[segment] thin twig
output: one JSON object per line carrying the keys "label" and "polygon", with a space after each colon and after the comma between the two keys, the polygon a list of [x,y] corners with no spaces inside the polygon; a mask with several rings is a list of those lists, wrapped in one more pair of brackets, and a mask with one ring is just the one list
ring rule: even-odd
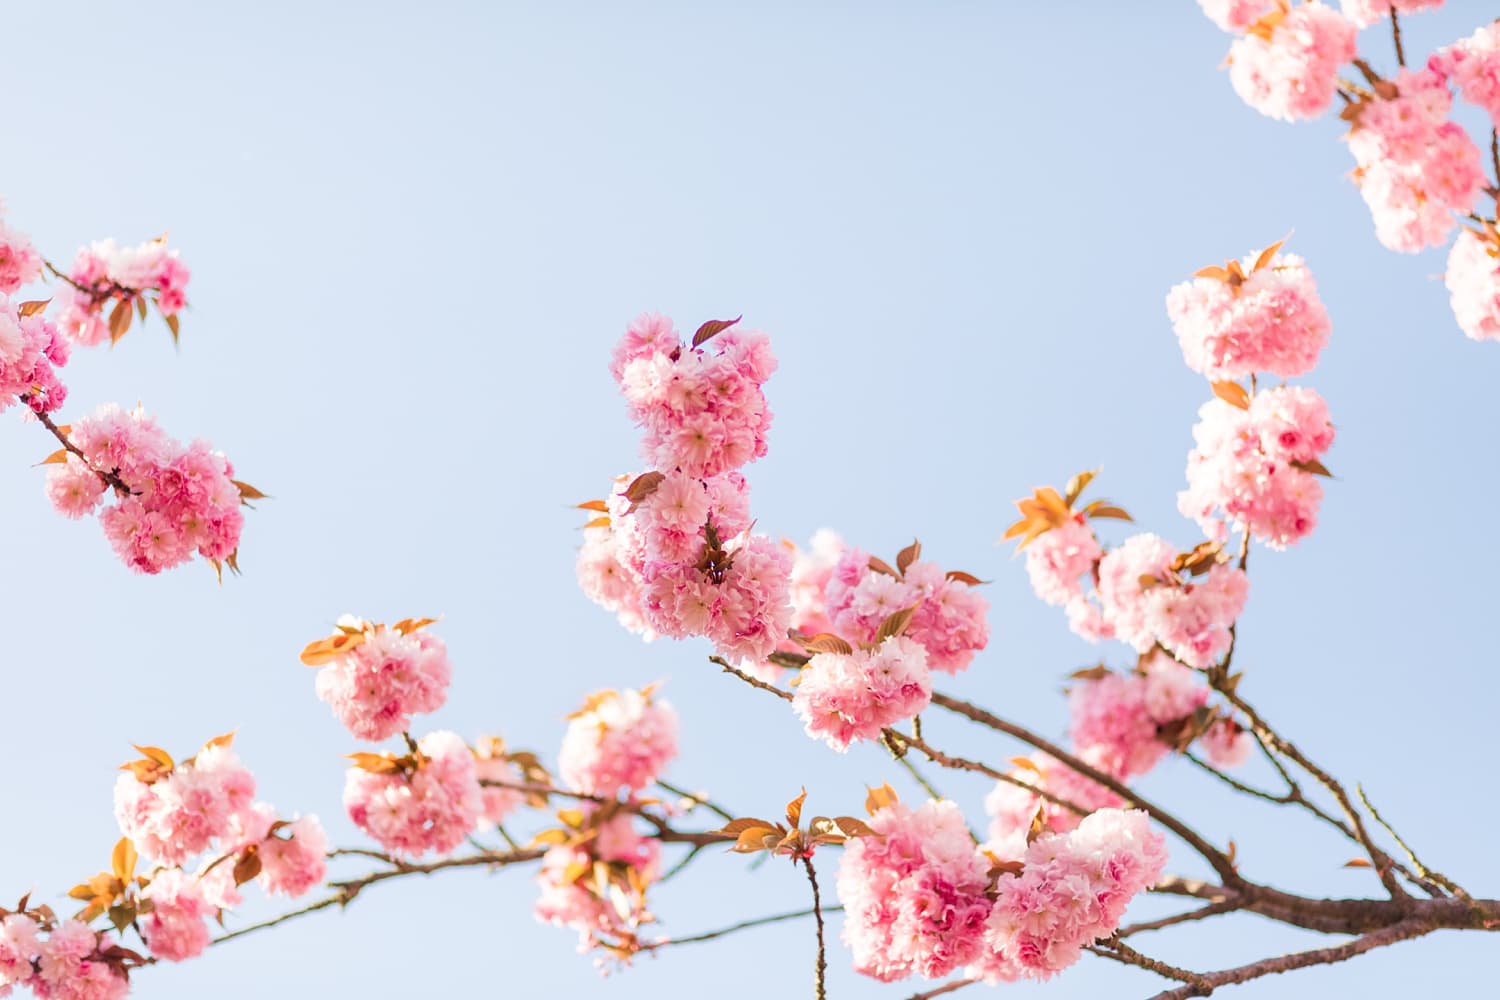
{"label": "thin twig", "polygon": [[113,471],[107,471],[96,468],[79,449],[69,440],[67,436],[48,414],[34,411],[38,420],[63,446],[66,451],[78,457],[85,467],[92,471],[109,487],[113,488],[118,496],[131,496],[134,491]]}
{"label": "thin twig", "polygon": [[[641,952],[652,951],[667,947],[692,943],[698,943],[715,939],[743,930],[815,915],[815,910],[811,909],[802,910],[746,920],[723,928],[682,938],[668,938],[642,945]],[[842,906],[829,907],[826,912],[842,912]]]}
{"label": "thin twig", "polygon": [[738,669],[719,656],[710,656],[709,661],[720,665],[725,672],[732,674],[754,687],[767,691],[788,702],[793,701],[793,694],[775,686],[759,680]]}
{"label": "thin twig", "polygon": [[696,793],[689,792],[665,781],[658,779],[655,784],[670,793],[689,800],[695,805],[700,805],[729,822],[736,818],[733,814],[704,797]]}
{"label": "thin twig", "polygon": [[1193,985],[1211,992],[1212,988],[1199,974],[1167,964],[1140,953],[1116,938],[1100,940],[1097,944],[1086,946],[1086,950],[1106,958],[1126,964],[1146,969],[1164,977]]}
{"label": "thin twig", "polygon": [[817,955],[815,969],[815,1000],[826,1000],[826,986],[825,981],[826,973],[825,930],[820,898],[820,891],[811,857],[804,854],[800,859],[810,882],[814,902],[813,911],[816,921],[817,945]]}
{"label": "thin twig", "polygon": [[1193,910],[1154,920],[1135,923],[1119,929],[1115,934],[1115,938],[1124,938],[1132,935],[1204,919],[1221,914],[1238,911],[1243,908],[1243,903],[1237,897],[1217,901]]}
{"label": "thin twig", "polygon": [[1217,987],[1245,982],[1268,975],[1277,974],[1309,966],[1331,964],[1344,961],[1374,949],[1424,935],[1434,929],[1421,921],[1405,921],[1365,935],[1342,945],[1265,959],[1236,968],[1203,974],[1204,985],[1189,985],[1157,994],[1150,1000],[1186,1000],[1211,994]]}
{"label": "thin twig", "polygon": [[1460,898],[1469,898],[1468,892],[1440,873],[1426,866],[1415,854],[1413,850],[1386,820],[1380,814],[1370,801],[1360,784],[1356,784],[1356,790],[1360,800],[1371,815],[1390,835],[1403,850],[1418,875],[1439,885]]}
{"label": "thin twig", "polygon": [[906,1000],[930,1000],[953,992],[981,981],[975,978],[965,978],[951,981],[932,990],[912,995]]}
{"label": "thin twig", "polygon": [[1389,5],[1394,45],[1399,67],[1406,68],[1406,62],[1398,14],[1394,2]]}

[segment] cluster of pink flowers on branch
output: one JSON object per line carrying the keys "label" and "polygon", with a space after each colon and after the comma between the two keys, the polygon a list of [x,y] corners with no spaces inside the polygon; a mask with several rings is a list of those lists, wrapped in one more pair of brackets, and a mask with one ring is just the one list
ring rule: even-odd
{"label": "cluster of pink flowers on branch", "polygon": [[865,644],[857,649],[836,636],[824,634],[812,640],[809,650],[814,653],[799,675],[793,705],[809,736],[821,739],[842,753],[855,741],[877,739],[885,728],[918,714],[929,705],[932,690],[926,648],[908,636],[893,634],[880,637],[878,644]]}
{"label": "cluster of pink flowers on branch", "polygon": [[15,303],[0,293],[0,411],[19,401],[37,414],[54,413],[66,400],[67,390],[55,370],[68,361],[69,347],[51,321],[42,313],[45,303],[33,302]]}
{"label": "cluster of pink flowers on branch", "polygon": [[407,755],[361,752],[350,755],[354,765],[348,770],[343,799],[348,814],[354,823],[396,857],[415,858],[430,852],[445,853],[457,847],[479,822],[484,806],[473,753],[458,734],[438,730],[416,741]]}
{"label": "cluster of pink flowers on branch", "polygon": [[628,479],[610,498],[580,505],[602,515],[589,522],[578,564],[580,584],[591,598],[619,614],[623,623],[646,636],[707,636],[725,657],[753,662],[765,661],[787,630],[791,611],[788,590],[790,554],[765,536],[751,533],[748,487],[738,467],[763,455],[770,416],[761,387],[776,366],[765,335],[738,330],[738,320],[705,322],[687,346],[680,342],[668,319],[652,314],[634,320],[618,347],[611,368],[644,435],[642,451],[656,468]]}
{"label": "cluster of pink flowers on branch", "polygon": [[412,714],[434,712],[445,703],[452,670],[444,643],[426,628],[434,619],[406,619],[389,626],[345,615],[338,620],[333,636],[309,644],[300,655],[304,664],[321,667],[316,679],[317,696],[332,706],[335,715],[356,738],[371,741],[383,740],[409,729]]}
{"label": "cluster of pink flowers on branch", "polygon": [[651,785],[677,753],[678,716],[669,703],[654,699],[655,684],[639,690],[605,690],[590,695],[581,709],[568,717],[569,722],[558,757],[558,773],[568,788],[581,793],[611,798],[622,792],[634,793]]}
{"label": "cluster of pink flowers on branch", "polygon": [[120,1000],[129,993],[129,972],[147,963],[143,955],[123,947],[108,933],[96,931],[77,919],[59,920],[45,904],[28,909],[29,898],[23,898],[13,912],[0,907],[0,996],[8,995],[16,985],[31,990],[35,996],[49,1000]]}
{"label": "cluster of pink flowers on branch", "polygon": [[[1472,220],[1477,228],[1461,230],[1450,254],[1446,277],[1459,327],[1472,339],[1500,339],[1500,274],[1485,234],[1496,218],[1474,214],[1474,201],[1482,192],[1500,198],[1500,162],[1495,163],[1496,178],[1486,179],[1480,148],[1451,116],[1454,91],[1500,124],[1500,26],[1491,24],[1431,54],[1424,65],[1408,69],[1397,25],[1392,26],[1400,66],[1394,75],[1380,73],[1356,51],[1356,30],[1396,16],[1439,6],[1440,0],[1344,0],[1342,14],[1314,1],[1294,5],[1288,0],[1199,0],[1204,12],[1223,29],[1242,35],[1232,46],[1229,64],[1234,89],[1250,106],[1273,117],[1289,120],[1317,117],[1328,109],[1336,92],[1345,101],[1340,117],[1350,125],[1346,138],[1357,165],[1351,175],[1370,209],[1377,238],[1391,251],[1414,252],[1446,243],[1460,220]],[[1189,365],[1216,379],[1241,377],[1233,372],[1215,372],[1189,349]],[[1293,376],[1269,364],[1256,364],[1260,370]],[[1345,66],[1358,72],[1355,78],[1339,76]]]}
{"label": "cluster of pink flowers on branch", "polygon": [[46,490],[56,510],[71,518],[81,518],[98,508],[109,485],[114,487],[115,499],[100,512],[100,522],[116,554],[131,569],[152,575],[200,555],[219,571],[226,565],[237,572],[238,547],[243,520],[241,507],[265,494],[235,479],[230,461],[201,440],[183,446],[140,409],[126,411],[110,403],[89,416],[59,430],[67,445],[43,461],[50,466]]}
{"label": "cluster of pink flowers on branch", "polygon": [[1070,832],[1033,835],[1011,859],[976,847],[955,803],[933,799],[912,810],[896,800],[887,788],[872,793],[869,833],[849,839],[838,870],[838,895],[846,910],[844,939],[854,953],[856,970],[886,982],[910,977],[939,978],[967,966],[967,975],[993,981],[1049,977],[1079,959],[1083,947],[1114,933],[1129,901],[1158,878],[1166,856],[1161,836],[1151,831],[1144,813],[1105,808],[1091,814]]}
{"label": "cluster of pink flowers on branch", "polygon": [[110,239],[80,249],[68,274],[59,274],[65,283],[56,296],[60,307],[57,323],[71,340],[82,346],[94,346],[108,338],[112,345],[128,332],[134,314],[145,320],[148,299],[158,308],[176,341],[180,331],[178,315],[186,305],[185,291],[191,273],[176,251],[168,248],[164,237],[133,247],[119,247]]}
{"label": "cluster of pink flowers on branch", "polygon": [[534,842],[550,845],[537,878],[540,894],[533,909],[537,920],[578,932],[580,953],[596,949],[624,963],[647,944],[641,940],[641,929],[655,920],[647,905],[646,890],[658,877],[660,847],[656,840],[642,836],[633,826],[631,816],[608,804],[603,806],[559,811],[563,826],[540,833]]}
{"label": "cluster of pink flowers on branch", "polygon": [[43,259],[27,235],[17,230],[5,221],[5,203],[0,199],[0,296],[10,296],[22,287],[36,280],[41,274]]}

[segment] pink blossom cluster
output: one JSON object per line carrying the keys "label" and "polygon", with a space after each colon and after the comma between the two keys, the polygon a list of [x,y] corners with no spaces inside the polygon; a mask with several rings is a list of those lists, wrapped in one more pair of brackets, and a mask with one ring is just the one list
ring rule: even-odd
{"label": "pink blossom cluster", "polygon": [[1185,720],[1208,701],[1209,691],[1191,670],[1157,651],[1145,657],[1137,670],[1128,674],[1109,672],[1075,685],[1069,692],[1070,738],[1077,753],[1117,779],[1126,780],[1148,773],[1170,748],[1159,734],[1160,729]]}
{"label": "pink blossom cluster", "polygon": [[535,917],[542,922],[578,931],[580,953],[598,946],[609,947],[624,958],[634,949],[640,927],[653,919],[646,907],[644,890],[656,877],[659,858],[659,843],[634,831],[629,814],[619,814],[599,824],[593,835],[550,848],[543,858],[537,881],[541,891],[534,908]]}
{"label": "pink blossom cluster", "polygon": [[251,842],[256,848],[262,866],[256,881],[266,893],[294,898],[303,895],[322,882],[326,873],[327,835],[316,816],[306,815],[268,828],[266,833]]}
{"label": "pink blossom cluster", "polygon": [[612,797],[622,791],[634,792],[649,786],[677,753],[678,715],[669,703],[654,699],[652,687],[641,690],[601,691],[590,696],[581,710],[571,716],[558,757],[559,774],[568,788],[585,794]]}
{"label": "pink blossom cluster", "polygon": [[174,316],[186,306],[185,290],[191,273],[176,251],[169,249],[162,238],[135,247],[123,248],[108,240],[95,243],[78,251],[66,282],[58,290],[56,299],[60,309],[57,322],[67,336],[80,346],[93,346],[110,337],[110,330],[104,314],[105,305],[130,307],[135,301],[148,293],[154,293],[154,301],[163,316]]}
{"label": "pink blossom cluster", "polygon": [[706,323],[692,347],[681,343],[667,318],[648,313],[634,320],[616,349],[611,368],[635,418],[645,431],[643,452],[657,470],[622,479],[608,501],[584,505],[607,515],[590,522],[578,563],[578,580],[588,596],[619,615],[623,624],[649,639],[659,634],[675,638],[706,635],[727,659],[762,663],[786,634],[791,612],[789,594],[790,555],[765,536],[750,534],[748,486],[737,468],[765,453],[765,433],[771,419],[761,387],[776,366],[764,334],[741,332],[735,323]]}
{"label": "pink blossom cluster", "polygon": [[1500,339],[1500,258],[1500,246],[1492,237],[1479,235],[1467,228],[1462,228],[1448,258],[1445,280],[1454,314],[1459,326],[1468,337],[1477,340]]}
{"label": "pink blossom cluster", "polygon": [[1452,213],[1467,214],[1485,182],[1479,151],[1462,127],[1448,119],[1453,98],[1442,75],[1430,69],[1402,70],[1394,81],[1382,82],[1394,88],[1394,96],[1379,96],[1384,87],[1354,110],[1354,123],[1346,139],[1357,163],[1353,176],[1373,214],[1377,237],[1388,249],[1411,253],[1445,242],[1456,223]]}
{"label": "pink blossom cluster", "polygon": [[1257,393],[1245,410],[1217,398],[1203,405],[1193,431],[1196,447],[1189,453],[1187,469],[1188,488],[1179,495],[1179,510],[1197,522],[1212,540],[1224,541],[1232,524],[1241,527],[1272,548],[1283,548],[1307,536],[1315,525],[1323,491],[1314,473],[1322,468],[1319,460],[1331,445],[1335,435],[1324,399],[1313,389],[1285,386]]}
{"label": "pink blossom cluster", "polygon": [[317,697],[331,705],[337,718],[356,738],[378,742],[409,729],[412,715],[436,711],[444,704],[452,672],[445,644],[427,628],[407,630],[343,616],[338,623],[340,634],[362,636],[357,645],[323,665],[316,678]]}
{"label": "pink blossom cluster", "polygon": [[214,916],[217,908],[209,903],[197,878],[175,868],[166,868],[157,871],[141,894],[141,899],[150,903],[150,911],[140,918],[141,933],[152,953],[156,958],[177,962],[198,956],[210,944],[210,933],[206,920]]}
{"label": "pink blossom cluster", "polygon": [[255,778],[226,744],[211,742],[190,759],[176,764],[170,770],[140,773],[127,767],[117,779],[114,792],[114,813],[122,831],[142,854],[168,866],[181,865],[210,847],[214,841],[239,842],[238,833],[253,822]]}
{"label": "pink blossom cluster", "polygon": [[[827,590],[836,569],[845,552],[845,545],[841,537],[831,530],[823,529],[814,534],[806,551],[791,543],[786,543],[794,555],[790,578],[790,597],[792,608],[791,628],[808,635],[835,631],[835,626],[829,615]],[[783,647],[795,651],[795,645],[788,645]]]}
{"label": "pink blossom cluster", "polygon": [[853,642],[872,642],[883,620],[907,607],[917,607],[904,634],[921,645],[926,651],[929,669],[951,674],[964,670],[988,641],[988,603],[973,585],[947,575],[937,564],[917,559],[897,575],[872,567],[869,554],[850,547],[839,560],[826,586],[827,611],[835,633]]}
{"label": "pink blossom cluster", "polygon": [[1393,9],[1398,15],[1405,15],[1439,7],[1444,0],[1342,0],[1342,11],[1360,28],[1368,27],[1389,16]]}
{"label": "pink blossom cluster", "polygon": [[1487,111],[1493,123],[1500,123],[1500,23],[1491,23],[1481,27],[1472,35],[1434,54],[1428,61],[1428,68],[1440,74],[1457,89],[1464,100]]}
{"label": "pink blossom cluster", "polygon": [[394,766],[371,771],[357,764],[348,770],[343,800],[351,820],[392,854],[413,859],[430,851],[440,853],[452,850],[477,826],[483,806],[473,755],[462,739],[451,731],[437,731],[420,739],[410,767]]}
{"label": "pink blossom cluster", "polygon": [[1332,327],[1309,269],[1298,255],[1276,253],[1260,266],[1248,256],[1240,269],[1244,280],[1226,280],[1201,275],[1174,287],[1167,296],[1166,307],[1189,368],[1215,381],[1236,380],[1257,372],[1268,372],[1284,378],[1302,375],[1313,369]]}
{"label": "pink blossom cluster", "polygon": [[0,919],[0,996],[7,996],[15,986],[25,987],[44,1000],[120,1000],[129,993],[129,983],[121,964],[108,954],[115,946],[111,935],[94,931],[81,921],[69,919],[62,922],[43,938],[35,921],[28,915],[14,913]]}
{"label": "pink blossom cluster", "polygon": [[40,313],[22,317],[16,304],[0,293],[0,410],[6,409],[19,399],[36,413],[51,413],[61,407],[68,394],[55,369],[66,364],[69,354],[68,344],[60,335],[55,326]]}
{"label": "pink blossom cluster", "polygon": [[1231,82],[1237,94],[1252,108],[1270,117],[1288,121],[1315,117],[1328,110],[1337,89],[1338,70],[1356,57],[1356,28],[1346,16],[1317,2],[1307,2],[1269,20],[1269,32],[1248,32],[1233,43],[1229,56]]}
{"label": "pink blossom cluster", "polygon": [[680,343],[669,318],[649,313],[632,322],[617,348],[611,367],[635,419],[646,432],[641,450],[651,467],[665,471],[677,468],[692,478],[705,479],[739,467],[766,454],[766,435],[771,419],[762,388],[776,367],[767,336],[730,326],[697,348]]}
{"label": "pink blossom cluster", "polygon": [[28,236],[10,226],[4,219],[5,208],[4,202],[0,200],[0,296],[10,296],[23,286],[37,279],[41,272],[42,260]]}
{"label": "pink blossom cluster", "polygon": [[792,704],[810,737],[822,739],[841,753],[856,741],[877,738],[882,729],[920,713],[929,704],[932,692],[926,647],[909,636],[891,636],[872,649],[856,649],[849,653],[826,652],[814,655],[800,673]]}
{"label": "pink blossom cluster", "polygon": [[879,809],[868,823],[875,835],[854,838],[846,843],[837,876],[837,894],[845,909],[843,940],[852,949],[856,971],[887,983],[916,974],[933,980],[979,959],[990,911],[988,862],[975,848],[960,810],[952,801],[930,800],[914,810],[898,802]]}
{"label": "pink blossom cluster", "polygon": [[1242,33],[1263,16],[1271,6],[1271,0],[1199,0],[1200,6],[1208,17],[1223,30],[1236,33]]}
{"label": "pink blossom cluster", "polygon": [[1114,636],[1144,654],[1158,643],[1175,657],[1196,668],[1215,662],[1227,649],[1231,639],[1229,628],[1240,614],[1248,593],[1248,581],[1243,571],[1223,563],[1212,566],[1205,575],[1187,582],[1171,566],[1179,554],[1171,544],[1153,534],[1138,534],[1110,552],[1100,561],[1098,591],[1103,620]]}
{"label": "pink blossom cluster", "polygon": [[[1082,816],[1067,806],[1029,791],[1015,782],[1043,792],[1088,811],[1123,806],[1123,800],[1113,792],[1045,753],[1038,753],[1008,774],[1014,781],[999,781],[985,799],[985,811],[991,817],[988,848],[1000,857],[1017,858],[1022,853],[1033,821],[1041,809],[1044,827],[1054,832],[1065,832],[1076,828]],[[1090,760],[1086,751],[1078,755],[1093,767],[1098,763]]]}
{"label": "pink blossom cluster", "polygon": [[1158,879],[1167,857],[1162,836],[1150,829],[1147,814],[1136,810],[1103,809],[1088,816],[1072,832],[1041,835],[1025,849],[1021,874],[1001,873],[995,887],[995,898],[985,931],[986,957],[971,970],[991,981],[1021,977],[1045,980],[1078,960],[1084,947],[1115,932],[1130,900]]}
{"label": "pink blossom cluster", "polygon": [[121,561],[138,572],[154,574],[188,560],[194,552],[211,561],[227,561],[236,554],[243,522],[241,490],[228,460],[201,440],[184,447],[141,410],[124,411],[111,403],[71,425],[69,440],[84,458],[71,453],[48,473],[47,492],[56,510],[75,519],[94,511],[106,491],[98,473],[112,473],[131,491],[101,512],[99,521]]}
{"label": "pink blossom cluster", "polygon": [[1198,741],[1210,762],[1219,768],[1230,769],[1243,765],[1248,759],[1255,745],[1255,736],[1232,718],[1221,717],[1214,720],[1206,731],[1199,737]]}
{"label": "pink blossom cluster", "polygon": [[1046,531],[1030,542],[1026,549],[1026,567],[1032,588],[1038,598],[1051,605],[1068,606],[1081,600],[1084,595],[1084,580],[1090,579],[1103,551],[1093,529],[1084,517],[1076,514],[1064,523]]}

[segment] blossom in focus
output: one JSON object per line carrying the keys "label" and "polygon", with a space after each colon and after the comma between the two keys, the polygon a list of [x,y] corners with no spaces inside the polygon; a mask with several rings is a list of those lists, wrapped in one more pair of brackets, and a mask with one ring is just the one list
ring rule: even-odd
{"label": "blossom in focus", "polygon": [[800,673],[792,706],[804,723],[808,736],[822,739],[841,753],[856,741],[877,738],[884,728],[919,714],[930,702],[932,689],[925,648],[909,636],[891,636],[872,649],[851,649],[848,653],[828,652],[815,654]]}
{"label": "blossom in focus", "polygon": [[[378,742],[409,729],[413,714],[434,712],[445,703],[452,670],[445,644],[423,625],[409,620],[389,627],[344,615],[332,640],[344,639],[340,653],[329,658],[313,654],[322,665],[315,682],[318,697],[329,704],[340,721],[356,738]],[[308,648],[323,647],[327,639]]]}
{"label": "blossom in focus", "polygon": [[392,854],[410,859],[430,852],[445,853],[458,846],[478,822],[483,805],[472,753],[462,739],[450,731],[437,731],[420,739],[416,754],[398,759],[385,755],[361,755],[347,773],[343,801],[351,820]]}
{"label": "blossom in focus", "polygon": [[1356,28],[1346,16],[1317,2],[1307,2],[1288,10],[1281,9],[1266,15],[1248,27],[1248,32],[1233,43],[1229,56],[1230,80],[1237,94],[1252,108],[1270,117],[1288,121],[1317,117],[1330,107],[1337,89],[1339,68],[1356,57]]}

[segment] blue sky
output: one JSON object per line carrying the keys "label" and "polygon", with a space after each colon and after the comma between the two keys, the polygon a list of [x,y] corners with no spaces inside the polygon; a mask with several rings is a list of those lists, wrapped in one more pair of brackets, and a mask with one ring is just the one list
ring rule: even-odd
{"label": "blue sky", "polygon": [[[1448,313],[1440,252],[1398,257],[1377,245],[1334,120],[1287,127],[1245,109],[1218,68],[1229,40],[1185,0],[1166,5],[876,4],[363,4],[29,4],[8,11],[9,152],[0,173],[10,218],[56,260],[93,237],[137,242],[167,229],[195,272],[178,352],[159,323],[69,364],[70,417],[108,400],[144,403],[176,435],[210,437],[271,500],[249,515],[239,577],[219,586],[201,565],[138,579],[116,563],[96,524],[57,518],[41,493],[44,434],[12,418],[0,433],[0,560],[11,568],[6,734],[14,769],[0,826],[0,899],[33,888],[50,900],[103,865],[115,836],[109,789],[132,741],[188,750],[228,728],[274,804],[323,816],[339,844],[361,842],[339,808],[343,754],[353,749],[295,655],[345,611],[380,620],[438,614],[456,666],[451,701],[430,723],[554,754],[566,714],[592,689],[661,679],[683,718],[683,754],[671,775],[748,813],[773,811],[805,783],[818,812],[857,809],[865,783],[904,782],[873,750],[838,756],[806,738],[786,708],[715,672],[702,642],[641,644],[583,598],[572,579],[579,502],[634,466],[636,438],[605,370],[611,344],[637,311],[664,310],[683,326],[738,313],[774,338],[771,455],[748,470],[761,527],[797,539],[824,525],[887,557],[916,535],[935,560],[991,580],[992,645],[953,689],[1054,737],[1064,733],[1063,675],[1124,647],[1088,647],[1030,595],[1021,564],[997,544],[1015,496],[1100,465],[1099,490],[1184,547],[1197,538],[1174,504],[1205,383],[1184,367],[1162,305],[1166,289],[1198,267],[1293,234],[1334,320],[1334,336],[1313,376],[1340,429],[1319,530],[1291,552],[1254,552],[1240,653],[1244,693],[1318,759],[1365,786],[1432,864],[1484,895],[1500,893],[1493,853],[1494,535],[1485,522],[1500,480],[1492,460],[1494,346],[1466,341]],[[139,978],[137,996],[161,998],[406,994],[655,997],[707,988],[725,1000],[807,988],[812,928],[787,925],[673,951],[602,981],[567,933],[532,922],[530,876],[514,871],[384,885],[354,905]],[[1341,868],[1349,849],[1291,816],[1226,797],[1186,767],[1167,764],[1142,785],[1217,840],[1234,837],[1247,873],[1285,888],[1337,896],[1379,891],[1371,875]],[[1493,942],[1452,934],[1238,989],[1245,998],[1459,991],[1493,970]],[[800,873],[713,855],[654,901],[665,930],[678,936],[806,904]],[[1311,940],[1248,916],[1139,944],[1194,969],[1234,964]],[[1155,992],[1154,976],[1088,959],[1047,987],[1007,986],[1007,995],[1134,996]],[[1467,1],[1405,22],[1410,52],[1465,35],[1494,11]],[[1020,750],[934,718],[932,739],[998,761]],[[832,997],[907,996],[854,976],[833,949]],[[944,774],[939,784],[978,818],[986,784]],[[1360,48],[1389,69],[1390,40],[1372,29]]]}

